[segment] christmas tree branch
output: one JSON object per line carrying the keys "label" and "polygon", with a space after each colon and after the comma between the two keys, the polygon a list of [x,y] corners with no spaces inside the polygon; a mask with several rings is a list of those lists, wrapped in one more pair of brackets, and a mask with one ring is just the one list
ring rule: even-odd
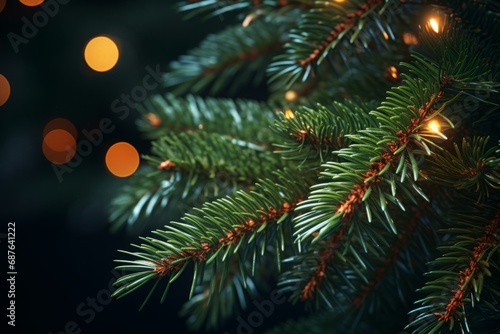
{"label": "christmas tree branch", "polygon": [[487,148],[489,137],[475,137],[471,139],[467,138],[463,138],[461,148],[459,148],[458,144],[454,142],[454,152],[444,150],[441,154],[432,156],[429,162],[431,166],[430,171],[433,181],[437,182],[447,187],[451,187],[460,190],[469,190],[478,193],[478,202],[483,202],[484,197],[489,197],[490,189],[500,189],[500,160],[497,156],[498,152],[498,147]]}
{"label": "christmas tree branch", "polygon": [[202,131],[224,135],[228,137],[250,142],[269,148],[276,138],[271,127],[276,118],[276,114],[268,104],[251,100],[215,98],[207,97],[203,98],[191,95],[184,97],[177,97],[169,93],[162,96],[156,95],[141,104],[140,111],[143,117],[138,122],[139,129],[150,139],[157,139],[171,132],[191,132]]}
{"label": "christmas tree branch", "polygon": [[[394,273],[399,267],[404,268],[408,268],[406,275],[402,274],[398,275],[398,279],[392,280],[393,286],[388,289],[400,291],[401,299],[401,291],[413,291],[415,287],[403,290],[399,287],[403,282],[410,278],[408,274],[415,275],[415,271],[422,273],[425,260],[429,255],[425,248],[423,250],[421,245],[417,244],[418,239],[417,234],[423,234],[422,225],[429,227],[426,221],[430,215],[432,208],[433,201],[426,201],[421,199],[418,206],[411,215],[409,220],[404,219],[398,220],[405,222],[393,243],[386,253],[384,259],[372,271],[372,277],[367,284],[362,284],[357,293],[352,299],[352,307],[357,310],[363,307],[370,308],[365,302],[368,297],[378,291],[387,291],[387,288],[380,288],[388,281],[387,276]],[[433,187],[428,193],[429,197],[433,198],[438,195],[438,187]],[[419,253],[411,258],[404,258],[402,254],[406,251],[410,254]],[[428,245],[430,242],[431,238],[425,238]]]}
{"label": "christmas tree branch", "polygon": [[281,138],[280,142],[274,145],[281,149],[277,152],[285,159],[298,162],[303,167],[317,168],[320,164],[333,159],[334,152],[346,146],[350,143],[348,135],[370,126],[375,126],[375,119],[368,114],[371,105],[367,103],[357,103],[349,101],[343,103],[335,102],[328,107],[319,105],[315,110],[304,107],[301,111],[285,113],[285,118],[275,124],[275,130]]}
{"label": "christmas tree branch", "polygon": [[[285,45],[286,52],[276,57],[274,62],[268,67],[268,71],[271,75],[270,82],[277,81],[283,81],[288,90],[301,76],[301,81],[306,81],[308,77],[316,75],[316,69],[329,55],[334,49],[339,48],[343,41],[353,49],[352,43],[360,39],[364,48],[368,50],[368,40],[373,38],[372,28],[380,29],[382,33],[393,35],[393,31],[388,25],[384,28],[380,15],[387,15],[397,17],[402,17],[401,13],[396,14],[397,11],[385,10],[394,4],[400,6],[399,1],[369,0],[365,1],[357,0],[347,3],[325,2],[316,2],[316,6],[303,14],[298,27],[291,30],[290,39]],[[372,20],[375,24],[370,28],[364,29]],[[379,43],[386,44],[385,39],[380,39]],[[384,23],[391,22],[387,18]]]}
{"label": "christmas tree branch", "polygon": [[133,177],[131,183],[122,188],[121,195],[112,202],[110,219],[113,223],[113,229],[116,230],[126,224],[129,231],[139,232],[154,216],[158,215],[158,222],[164,221],[168,212],[171,220],[195,206],[199,206],[204,202],[228,195],[237,190],[242,189],[249,190],[259,178],[273,178],[275,170],[284,167],[283,161],[276,154],[258,145],[213,133],[201,132],[171,133],[153,142],[152,155],[143,157],[155,169],[145,169]]}
{"label": "christmas tree branch", "polygon": [[255,270],[255,257],[259,249],[262,257],[268,245],[273,245],[279,249],[284,247],[285,220],[292,215],[297,204],[307,193],[307,187],[312,182],[291,171],[285,170],[277,173],[280,183],[264,180],[257,184],[252,192],[239,191],[233,195],[204,205],[193,214],[186,214],[183,223],[173,222],[162,230],[155,231],[156,237],[141,238],[145,244],[135,246],[140,252],[123,252],[137,259],[117,261],[125,264],[117,268],[134,272],[118,279],[116,283],[118,287],[113,296],[121,297],[135,290],[152,279],[168,277],[168,284],[163,299],[171,283],[175,281],[190,263],[194,263],[195,267],[191,296],[198,277],[200,266],[219,263],[221,265],[239,251],[244,253],[243,262],[247,255],[253,253],[254,258],[252,272]]}
{"label": "christmas tree branch", "polygon": [[[466,312],[466,305],[478,306],[481,302],[481,298],[484,288],[498,295],[500,292],[497,287],[488,283],[488,276],[500,276],[500,269],[498,265],[498,252],[500,248],[499,226],[500,218],[499,208],[486,205],[476,205],[463,211],[455,212],[451,218],[454,226],[445,231],[455,237],[449,244],[441,247],[443,255],[432,262],[428,276],[439,276],[426,284],[420,291],[428,294],[427,297],[415,302],[424,305],[415,309],[411,313],[418,313],[418,317],[407,327],[414,328],[414,333],[424,333],[435,332],[447,324],[451,330],[456,325],[462,328],[468,328]],[[498,305],[489,304],[489,306],[499,312]]]}
{"label": "christmas tree branch", "polygon": [[167,87],[174,87],[173,93],[180,94],[188,92],[199,93],[206,90],[213,95],[224,89],[230,94],[234,94],[239,88],[251,81],[256,85],[262,82],[264,78],[262,71],[257,71],[266,67],[273,55],[282,48],[284,41],[282,36],[283,24],[259,20],[245,29],[239,25],[230,27],[216,34],[209,35],[200,45],[178,60],[171,63],[169,67],[169,72],[164,75],[164,82]]}
{"label": "christmas tree branch", "polygon": [[[382,222],[387,230],[396,233],[396,228],[389,213],[388,200],[405,211],[404,203],[396,195],[396,189],[402,191],[409,200],[415,202],[412,190],[427,199],[425,195],[415,182],[419,176],[419,169],[415,155],[430,155],[431,151],[428,144],[439,147],[434,141],[445,136],[440,132],[432,133],[426,125],[433,119],[438,118],[448,103],[452,103],[456,96],[446,97],[445,92],[454,85],[455,80],[442,71],[437,71],[438,67],[420,56],[415,56],[416,62],[406,65],[419,79],[404,75],[405,80],[402,85],[390,91],[387,99],[377,111],[371,112],[381,124],[380,129],[368,128],[350,136],[353,143],[349,147],[336,152],[341,162],[332,161],[323,165],[323,178],[331,181],[313,186],[309,198],[297,206],[299,211],[309,210],[296,218],[296,233],[298,239],[303,241],[312,236],[313,245],[320,257],[317,267],[309,270],[313,273],[309,282],[305,285],[310,291],[305,290],[302,299],[309,299],[318,283],[322,281],[328,261],[334,253],[331,249],[345,255],[348,249],[337,241],[338,236],[345,238],[344,231],[349,231],[348,241],[358,237],[362,245],[366,238],[376,240],[376,236],[365,225],[364,220]],[[326,246],[318,241],[330,236],[337,247]],[[361,229],[361,233],[354,234],[351,225]],[[411,96],[416,97],[412,105],[405,101]],[[361,215],[360,209],[364,205],[366,216]],[[408,177],[407,170],[412,170],[413,178]],[[466,83],[461,82],[458,86],[465,87]],[[380,153],[374,157],[373,151]],[[367,166],[366,172],[361,171]],[[358,261],[361,266],[364,261]],[[355,268],[350,264],[350,270]],[[359,275],[365,280],[365,275]],[[341,250],[336,249],[340,244]],[[297,267],[293,270],[300,271]],[[424,68],[428,73],[424,74]]]}

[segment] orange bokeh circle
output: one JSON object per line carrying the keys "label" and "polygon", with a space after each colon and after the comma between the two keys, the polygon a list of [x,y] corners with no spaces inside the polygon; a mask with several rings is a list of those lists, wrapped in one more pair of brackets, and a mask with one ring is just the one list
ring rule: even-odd
{"label": "orange bokeh circle", "polygon": [[128,143],[124,142],[119,142],[112,145],[108,150],[105,157],[105,161],[107,169],[114,175],[118,177],[127,177],[131,175],[136,171],[138,167],[140,162],[140,158],[138,153],[134,146]]}
{"label": "orange bokeh circle", "polygon": [[44,138],[50,131],[58,129],[64,130],[71,134],[75,139],[76,140],[78,136],[76,127],[75,126],[72,122],[67,119],[63,118],[55,118],[47,123],[44,128],[43,130],[43,134]]}
{"label": "orange bokeh circle", "polygon": [[45,1],[43,0],[19,0],[21,3],[27,6],[37,6],[43,3]]}
{"label": "orange bokeh circle", "polygon": [[0,75],[0,106],[4,105],[8,100],[10,96],[11,90],[11,88],[9,82],[6,77],[1,74]]}
{"label": "orange bokeh circle", "polygon": [[56,129],[47,133],[44,137],[42,146],[42,150],[45,157],[51,162],[57,164],[64,164],[68,162],[73,158],[76,153],[76,141],[72,134],[65,130],[61,129]]}

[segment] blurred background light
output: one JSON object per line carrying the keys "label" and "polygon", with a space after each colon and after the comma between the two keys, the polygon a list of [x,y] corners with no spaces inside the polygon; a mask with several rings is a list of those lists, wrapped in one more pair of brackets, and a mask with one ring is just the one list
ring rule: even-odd
{"label": "blurred background light", "polygon": [[75,126],[72,122],[65,118],[55,118],[47,123],[44,128],[43,131],[43,135],[44,137],[50,132],[53,130],[60,129],[64,130],[71,134],[74,138],[76,141],[77,137],[77,131]]}
{"label": "blurred background light", "polygon": [[64,164],[70,161],[74,156],[76,152],[76,141],[72,134],[65,130],[61,129],[56,129],[47,133],[44,137],[42,146],[42,150],[46,158],[51,162],[55,164]]}
{"label": "blurred background light", "polygon": [[4,105],[6,103],[10,96],[10,92],[11,90],[9,82],[6,77],[1,74],[0,75],[0,106]]}
{"label": "blurred background light", "polygon": [[84,56],[85,60],[89,67],[98,72],[104,72],[108,71],[114,67],[118,61],[119,57],[119,52],[118,48],[116,44],[113,40],[108,37],[104,36],[98,36],[93,38],[89,41],[85,47]]}
{"label": "blurred background light", "polygon": [[19,0],[21,3],[27,6],[37,6],[43,3],[45,1],[43,0]]}
{"label": "blurred background light", "polygon": [[107,167],[110,172],[114,175],[118,177],[127,177],[133,174],[137,169],[139,165],[140,159],[139,155],[135,147],[128,143],[124,142],[119,142],[112,145],[108,150],[106,154],[105,161]]}

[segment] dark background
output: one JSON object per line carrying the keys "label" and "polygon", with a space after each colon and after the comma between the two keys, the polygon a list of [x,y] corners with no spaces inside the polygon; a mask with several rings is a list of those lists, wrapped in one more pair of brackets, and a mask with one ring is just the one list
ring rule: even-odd
{"label": "dark background", "polygon": [[[16,222],[16,328],[8,327],[7,333],[143,333],[149,331],[160,333],[185,333],[184,322],[177,314],[187,297],[190,276],[170,290],[166,303],[159,304],[160,294],[155,294],[142,312],[137,311],[148,291],[142,290],[118,301],[108,301],[109,283],[113,278],[114,259],[119,258],[118,249],[130,249],[129,244],[138,242],[137,238],[124,232],[110,234],[107,207],[119,187],[128,181],[113,176],[105,169],[104,158],[106,150],[116,141],[128,141],[142,153],[147,153],[150,144],[141,137],[135,126],[136,111],[122,121],[110,109],[111,102],[141,83],[146,73],[146,66],[154,67],[159,63],[163,72],[169,62],[196,45],[208,32],[220,30],[228,21],[222,16],[205,21],[200,16],[187,21],[176,11],[173,0],[121,1],[72,1],[60,5],[58,13],[25,44],[19,44],[19,53],[15,52],[7,36],[11,32],[21,36],[25,18],[31,22],[34,14],[42,9],[38,7],[28,7],[15,0],[7,0],[5,8],[0,13],[0,71],[11,83],[11,95],[6,104],[0,107],[0,140],[1,227],[3,267],[7,273],[6,235],[8,222]],[[42,154],[42,131],[47,122],[56,117],[66,118],[75,123],[80,140],[83,130],[97,129],[102,118],[110,118],[116,127],[72,172],[64,174],[60,183],[51,165]],[[112,36],[120,47],[120,60],[110,72],[98,73],[86,66],[82,50],[89,39],[103,34]],[[280,307],[258,332],[287,312],[286,307]],[[232,321],[226,329],[230,334],[236,333],[237,323]],[[97,305],[93,311],[91,305],[93,298]],[[8,320],[2,315],[2,327]],[[155,93],[165,92],[161,87]],[[6,288],[0,293],[7,294]]]}

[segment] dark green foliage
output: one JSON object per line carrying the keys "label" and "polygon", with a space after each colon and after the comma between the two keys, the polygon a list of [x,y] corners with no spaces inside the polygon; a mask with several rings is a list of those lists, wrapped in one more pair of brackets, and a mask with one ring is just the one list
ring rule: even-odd
{"label": "dark green foliage", "polygon": [[302,167],[306,166],[313,169],[321,164],[333,159],[334,152],[346,146],[351,142],[348,135],[356,132],[369,126],[376,126],[375,119],[368,114],[371,105],[366,103],[355,103],[351,101],[346,101],[345,103],[335,102],[329,107],[319,105],[316,110],[305,107],[301,110],[289,115],[282,120],[276,123],[275,130],[280,136],[281,140],[277,141],[275,146],[280,148],[279,153],[283,159],[295,161]]}
{"label": "dark green foliage", "polygon": [[384,49],[389,51],[395,45],[386,40],[395,40],[395,26],[393,20],[401,20],[405,17],[403,8],[399,1],[393,0],[371,0],[367,1],[357,0],[347,2],[323,1],[316,1],[314,6],[301,15],[298,27],[291,30],[289,34],[290,39],[285,46],[285,52],[278,56],[268,69],[271,74],[271,81],[278,80],[289,87],[298,80],[305,81],[321,72],[319,66],[326,60],[332,60],[333,67],[338,61],[331,54],[339,47],[343,60],[350,62],[360,53],[380,52]]}
{"label": "dark green foliage", "polygon": [[[448,326],[450,331],[456,328],[460,331],[476,332],[475,323],[469,323],[468,312],[474,313],[478,309],[482,309],[483,317],[488,320],[488,311],[494,317],[498,317],[498,308],[500,296],[500,287],[498,277],[500,273],[499,259],[500,239],[498,232],[500,221],[500,215],[497,207],[493,207],[486,205],[472,205],[452,213],[448,218],[451,227],[444,231],[454,238],[440,248],[442,255],[432,262],[426,276],[430,279],[419,291],[428,295],[415,303],[423,305],[411,311],[418,314],[416,318],[409,326],[419,333],[446,333]],[[448,325],[435,314],[445,316],[448,309],[450,312]],[[463,302],[467,307],[461,307]]]}
{"label": "dark green foliage", "polygon": [[157,139],[171,132],[202,131],[224,135],[233,138],[251,142],[257,145],[263,145],[270,146],[274,140],[271,126],[276,118],[276,112],[268,104],[251,100],[238,100],[219,98],[205,98],[189,95],[183,98],[177,97],[172,94],[167,94],[164,96],[156,95],[146,101],[140,108],[141,113],[143,117],[138,121],[138,127],[149,139]]}
{"label": "dark green foliage", "polygon": [[[397,0],[309,1],[228,1],[206,0],[180,4],[180,9],[192,15],[209,12],[216,16],[235,11],[241,23],[207,39],[200,47],[173,64],[165,77],[167,86],[177,86],[177,93],[234,93],[257,77],[260,82],[269,73],[271,98],[263,102],[172,95],[156,96],[142,105],[139,127],[153,141],[151,155],[144,158],[153,165],[132,178],[113,203],[111,214],[117,228],[126,224],[129,228],[157,217],[170,216],[168,224],[134,246],[135,252],[123,251],[127,259],[116,260],[127,273],[116,282],[118,299],[147,284],[153,284],[146,302],[160,284],[164,287],[160,300],[166,300],[168,289],[188,268],[193,270],[188,300],[181,311],[192,330],[215,330],[276,284],[292,303],[304,303],[313,316],[279,325],[269,333],[392,333],[406,329],[415,334],[442,333],[497,333],[500,316],[499,220],[500,186],[498,39],[499,4],[488,0],[431,0],[432,11],[416,2],[402,6]],[[412,31],[419,40],[409,53],[401,34]],[[180,219],[172,218],[181,202],[188,207]],[[431,15],[439,21],[437,32],[426,23]],[[271,62],[271,53],[280,54]],[[296,93],[284,95],[289,88]]]}
{"label": "dark green foliage", "polygon": [[195,49],[170,64],[168,73],[164,75],[164,83],[166,87],[174,87],[173,93],[180,94],[189,92],[196,94],[207,91],[213,95],[225,90],[230,94],[236,93],[243,83],[251,83],[255,86],[264,81],[266,74],[258,70],[270,62],[273,55],[280,50],[283,44],[282,33],[283,26],[276,22],[260,20],[245,28],[240,25],[232,26],[219,33],[210,35]]}

